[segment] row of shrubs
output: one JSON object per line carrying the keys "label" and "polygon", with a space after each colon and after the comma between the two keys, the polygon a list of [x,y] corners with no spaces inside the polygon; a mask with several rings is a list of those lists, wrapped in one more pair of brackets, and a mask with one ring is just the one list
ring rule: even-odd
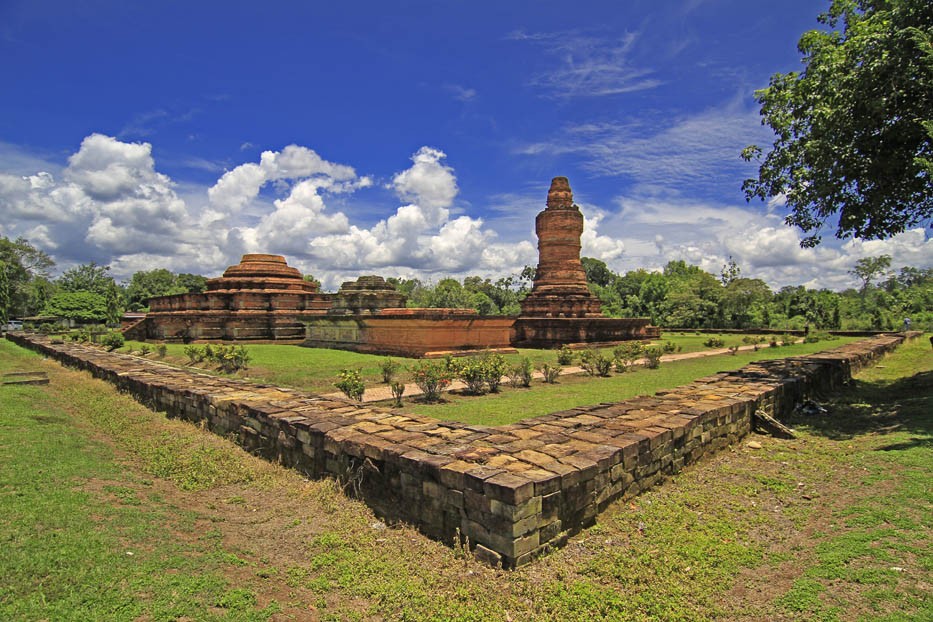
{"label": "row of shrubs", "polygon": [[246,347],[242,345],[211,344],[193,345],[184,346],[184,354],[189,358],[189,364],[193,365],[204,362],[217,364],[224,373],[232,373],[248,367],[251,357]]}
{"label": "row of shrubs", "polygon": [[[483,355],[458,358],[448,356],[442,362],[418,361],[406,369],[428,403],[436,401],[453,380],[459,380],[466,385],[466,392],[473,395],[498,392],[504,377],[511,387],[531,387],[535,367],[529,357],[523,357],[510,367],[502,354],[488,353]],[[597,349],[586,349],[579,354],[580,365],[589,376],[608,376],[614,368],[617,372],[626,372],[640,359],[644,358],[646,367],[653,369],[659,368],[662,354],[677,352],[681,349],[670,342],[658,347],[645,347],[641,342],[628,342],[614,348],[612,358]],[[344,369],[340,371],[334,386],[351,399],[361,401],[365,386],[361,370]],[[557,351],[557,364],[543,363],[538,368],[545,383],[554,384],[565,366],[573,364],[578,353],[565,346]],[[397,405],[401,404],[405,385],[395,380],[402,366],[398,361],[387,357],[380,366],[383,382],[390,386]]]}

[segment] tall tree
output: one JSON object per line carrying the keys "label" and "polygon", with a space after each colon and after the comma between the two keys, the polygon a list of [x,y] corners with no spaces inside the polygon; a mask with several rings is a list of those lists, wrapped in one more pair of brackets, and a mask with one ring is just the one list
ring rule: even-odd
{"label": "tall tree", "polygon": [[604,287],[610,287],[617,277],[617,275],[609,269],[605,262],[600,260],[588,257],[582,257],[581,260],[585,273],[587,282]]}
{"label": "tall tree", "polygon": [[54,261],[43,251],[35,247],[24,238],[19,238],[12,240],[5,237],[0,237],[0,259],[5,265],[5,271],[9,296],[5,308],[8,317],[19,315],[28,315],[37,311],[31,293],[31,285],[37,279],[47,279],[50,270],[54,265]]}
{"label": "tall tree", "polygon": [[801,245],[814,246],[820,242],[820,231],[830,218],[838,214],[836,237],[887,238],[933,217],[933,3],[928,0],[833,0],[829,9],[817,19],[831,31],[815,30],[804,33],[798,44],[806,68],[801,72],[773,74],[768,87],[756,92],[763,123],[770,126],[776,135],[770,152],[761,161],[762,149],[752,144],[742,154],[746,160],[760,160],[759,177],[746,180],[743,186],[747,199],[785,197],[790,212],[785,221],[807,234]]}
{"label": "tall tree", "polygon": [[7,274],[7,267],[6,262],[0,260],[0,325],[5,325],[8,321],[9,317],[10,305],[11,300],[10,295],[9,280]]}
{"label": "tall tree", "polygon": [[65,292],[91,292],[106,298],[109,287],[113,280],[109,273],[109,266],[101,266],[93,262],[82,264],[65,271],[57,280],[58,287]]}
{"label": "tall tree", "polygon": [[891,256],[883,254],[877,257],[869,257],[863,258],[857,261],[855,267],[848,272],[857,277],[863,282],[860,290],[864,298],[873,280],[878,277],[886,275],[891,264]]}

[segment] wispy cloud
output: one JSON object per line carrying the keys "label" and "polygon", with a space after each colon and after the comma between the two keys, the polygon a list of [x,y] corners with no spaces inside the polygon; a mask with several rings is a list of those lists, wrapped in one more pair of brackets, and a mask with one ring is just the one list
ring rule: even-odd
{"label": "wispy cloud", "polygon": [[456,101],[467,102],[475,99],[477,95],[477,91],[472,88],[467,88],[458,84],[448,84],[443,87],[450,93]]}
{"label": "wispy cloud", "polygon": [[755,112],[735,101],[700,113],[659,123],[646,119],[628,123],[584,123],[566,126],[551,140],[523,145],[516,151],[529,156],[571,154],[582,157],[582,168],[596,175],[629,178],[635,185],[674,194],[705,189],[721,191],[727,185],[738,190],[743,179],[753,171],[739,156],[742,148],[749,144],[767,139]]}
{"label": "wispy cloud", "polygon": [[515,31],[506,37],[511,40],[526,42],[543,48],[548,55],[558,58],[557,64],[552,68],[533,74],[529,80],[530,85],[539,88],[553,98],[594,97],[614,95],[655,88],[662,82],[653,76],[654,71],[648,68],[634,66],[630,61],[631,52],[638,39],[638,33],[626,33],[617,38],[592,35],[576,32],[554,33],[526,33],[522,31]]}

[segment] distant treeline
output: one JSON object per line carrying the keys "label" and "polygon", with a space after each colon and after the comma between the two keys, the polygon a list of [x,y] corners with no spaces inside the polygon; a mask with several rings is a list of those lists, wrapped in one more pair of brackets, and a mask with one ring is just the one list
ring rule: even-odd
{"label": "distant treeline", "polygon": [[[604,262],[587,257],[582,260],[591,291],[602,300],[604,314],[613,317],[649,317],[656,326],[688,328],[739,328],[875,330],[899,330],[909,316],[913,328],[929,330],[933,325],[933,269],[905,267],[895,273],[890,268],[890,256],[860,259],[851,273],[861,281],[861,287],[838,292],[787,286],[774,293],[763,280],[743,277],[739,266],[730,259],[718,276],[682,261],[670,261],[660,273],[641,269],[619,274],[611,271]],[[143,311],[152,296],[205,291],[206,277],[157,269],[135,272],[128,282],[117,284],[106,267],[91,263],[71,268],[55,279],[48,277],[55,261],[25,240],[0,237],[0,325],[13,317],[47,315],[87,322],[117,322],[124,311]],[[535,270],[527,265],[521,273],[493,280],[472,275],[460,280],[447,277],[434,283],[413,279],[386,279],[408,297],[408,307],[473,308],[483,315],[518,315],[521,301],[532,288]],[[314,281],[310,274],[303,278]]]}

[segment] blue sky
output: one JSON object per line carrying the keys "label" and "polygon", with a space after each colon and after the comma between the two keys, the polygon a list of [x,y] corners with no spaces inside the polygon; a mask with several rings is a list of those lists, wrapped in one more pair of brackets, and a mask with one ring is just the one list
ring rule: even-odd
{"label": "blue sky", "polygon": [[763,278],[774,288],[793,283],[840,288],[855,284],[848,271],[860,257],[889,253],[896,265],[930,266],[933,248],[924,228],[879,243],[828,238],[818,250],[800,249],[798,232],[784,225],[782,204],[745,203],[740,183],[755,170],[738,157],[748,143],[769,144],[752,95],[775,72],[800,68],[796,42],[829,2],[721,0],[587,1],[249,2],[61,2],[2,0],[0,7],[0,75],[6,96],[0,99],[0,235],[26,237],[55,257],[61,269],[87,260],[109,265],[119,279],[155,266],[215,276],[245,252],[276,252],[332,288],[347,278],[369,273],[436,280],[449,275],[504,276],[536,262],[534,215],[543,208],[550,177],[567,175],[587,220],[583,254],[604,259],[614,270],[661,267],[671,259],[684,259],[716,273],[731,254],[747,276]]}

